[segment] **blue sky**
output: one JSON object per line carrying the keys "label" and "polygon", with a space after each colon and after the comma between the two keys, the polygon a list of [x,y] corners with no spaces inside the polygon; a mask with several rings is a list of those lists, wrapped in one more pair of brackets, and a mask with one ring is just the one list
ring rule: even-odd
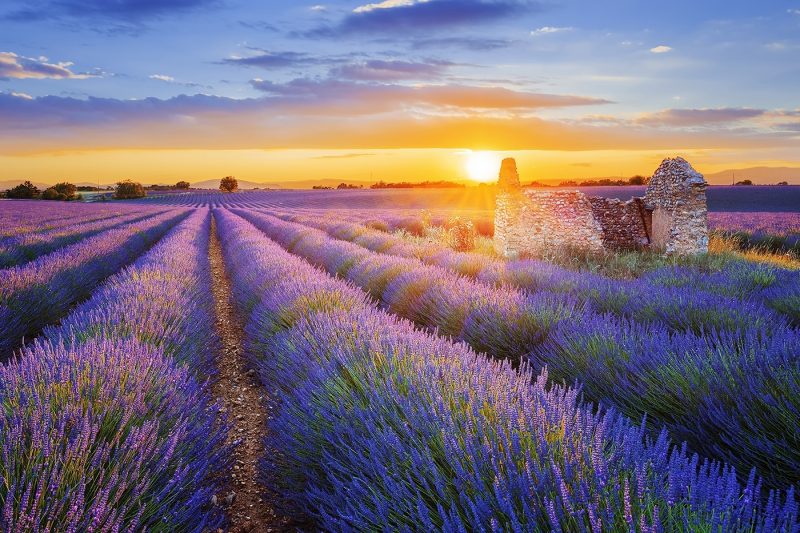
{"label": "blue sky", "polygon": [[[6,0],[0,8],[0,155],[15,158],[15,169],[22,168],[21,157],[76,150],[255,150],[468,149],[570,151],[616,150],[620,152],[694,150],[709,157],[708,164],[768,163],[800,165],[800,2],[690,2],[467,0],[336,1],[317,4],[285,1],[250,2],[239,0]],[[413,124],[421,124],[423,133],[416,136]]]}

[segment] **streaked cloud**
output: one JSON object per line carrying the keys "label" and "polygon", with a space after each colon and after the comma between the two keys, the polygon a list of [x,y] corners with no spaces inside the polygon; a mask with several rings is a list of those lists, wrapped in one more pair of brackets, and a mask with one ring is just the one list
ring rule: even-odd
{"label": "streaked cloud", "polygon": [[454,85],[433,85],[411,86],[395,84],[361,83],[330,78],[324,79],[299,78],[286,83],[276,83],[268,80],[256,79],[251,81],[251,86],[259,91],[303,104],[306,112],[310,112],[309,105],[313,103],[332,111],[343,114],[352,113],[376,113],[402,110],[410,106],[430,106],[442,108],[512,110],[525,110],[607,104],[606,100],[589,97],[516,91],[501,87],[489,87]]}
{"label": "streaked cloud", "polygon": [[[252,99],[236,99],[204,95],[184,96],[166,99],[119,100],[115,99],[46,97],[27,99],[0,93],[0,154],[11,155],[94,149],[287,149],[292,148],[346,150],[383,150],[404,148],[466,148],[504,150],[573,150],[698,148],[713,147],[741,148],[795,146],[793,131],[744,134],[723,131],[697,132],[673,132],[647,127],[632,128],[628,125],[590,126],[528,116],[503,117],[470,112],[468,108],[476,103],[474,94],[454,95],[453,87],[440,90],[408,91],[416,102],[465,106],[458,114],[395,113],[379,105],[381,93],[364,103],[364,113],[324,114],[341,103],[330,100],[309,119],[302,114],[314,112],[302,99],[281,95]],[[513,105],[534,105],[534,95],[521,95],[526,100]],[[497,93],[495,106],[510,105]]]}
{"label": "streaked cloud", "polygon": [[401,35],[411,32],[417,33],[439,28],[473,25],[480,25],[522,13],[542,11],[542,4],[531,0],[388,0],[384,2],[367,4],[358,7],[333,26],[323,26],[306,33],[306,37],[331,37],[347,35],[374,34],[386,34]]}
{"label": "streaked cloud", "polygon": [[312,159],[349,159],[366,157],[378,155],[374,153],[346,153],[348,154],[332,155],[327,155],[317,156]]}
{"label": "streaked cloud", "polygon": [[149,76],[150,79],[162,81],[167,82],[174,82],[175,78],[171,76],[158,74],[154,74]]}
{"label": "streaked cloud", "polygon": [[672,47],[665,45],[659,45],[650,49],[650,52],[656,54],[663,54],[672,51]]}
{"label": "streaked cloud", "polygon": [[261,51],[257,54],[243,57],[239,56],[232,56],[223,60],[223,62],[232,65],[249,66],[267,68],[282,68],[304,66],[312,64],[318,64],[326,61],[319,57],[304,53],[289,51]]}
{"label": "streaked cloud", "polygon": [[66,17],[78,19],[113,19],[125,23],[161,16],[169,13],[186,11],[214,5],[218,0],[23,0],[10,0],[10,6],[19,8],[11,11],[6,17],[13,20],[26,20],[31,21]]}
{"label": "streaked cloud", "polygon": [[370,60],[359,63],[343,65],[331,70],[330,75],[336,78],[364,81],[390,81],[431,79],[440,78],[454,63],[442,61],[418,62],[398,60]]}
{"label": "streaked cloud", "polygon": [[540,36],[558,33],[569,32],[575,29],[572,27],[562,27],[544,26],[531,31],[531,36]]}
{"label": "streaked cloud", "polygon": [[22,56],[12,52],[0,52],[0,79],[86,79],[94,75],[83,73],[75,73],[69,68],[74,64],[71,62],[64,62],[52,63],[45,57],[33,58]]}
{"label": "streaked cloud", "polygon": [[417,50],[425,50],[429,49],[438,50],[444,48],[460,48],[465,50],[486,52],[510,47],[514,42],[507,39],[483,37],[443,37],[441,38],[421,38],[411,40],[409,44],[412,49]]}
{"label": "streaked cloud", "polygon": [[364,13],[379,9],[386,9],[410,6],[421,3],[425,3],[429,0],[386,0],[382,2],[368,4],[357,7],[352,11],[355,13]]}
{"label": "streaked cloud", "polygon": [[685,127],[696,126],[703,126],[715,124],[736,122],[763,116],[768,112],[762,109],[740,108],[706,108],[702,109],[669,109],[641,115],[635,121],[641,124]]}

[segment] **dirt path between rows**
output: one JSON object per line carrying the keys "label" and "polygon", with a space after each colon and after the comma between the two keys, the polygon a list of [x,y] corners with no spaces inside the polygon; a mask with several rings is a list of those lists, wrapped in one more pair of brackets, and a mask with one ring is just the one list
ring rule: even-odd
{"label": "dirt path between rows", "polygon": [[217,362],[219,378],[212,388],[213,396],[222,404],[232,426],[227,440],[234,443],[233,468],[226,487],[216,498],[216,503],[226,509],[230,521],[228,531],[234,533],[296,531],[298,527],[293,519],[276,511],[269,501],[270,497],[260,483],[259,461],[265,454],[264,439],[266,432],[267,409],[265,405],[265,392],[254,371],[250,369],[243,351],[243,325],[231,301],[231,285],[224,263],[221,245],[216,230],[216,223],[212,220],[211,236],[209,257],[212,271],[212,287],[216,313],[216,328],[222,342]]}

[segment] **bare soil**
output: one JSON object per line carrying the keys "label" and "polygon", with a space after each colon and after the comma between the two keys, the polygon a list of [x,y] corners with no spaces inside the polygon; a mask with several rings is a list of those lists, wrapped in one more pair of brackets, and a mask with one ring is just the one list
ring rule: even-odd
{"label": "bare soil", "polygon": [[212,387],[213,394],[227,414],[231,428],[227,441],[233,444],[233,468],[224,491],[216,495],[216,504],[224,507],[229,517],[228,531],[232,533],[296,531],[301,528],[296,518],[287,516],[277,510],[271,499],[275,497],[260,484],[259,460],[265,455],[264,439],[267,432],[266,423],[268,416],[265,391],[256,374],[250,367],[243,351],[244,332],[242,323],[231,300],[231,284],[224,263],[221,245],[217,235],[215,221],[212,222],[209,260],[212,271],[212,287],[216,311],[216,328],[222,342],[217,362],[219,373],[218,380]]}

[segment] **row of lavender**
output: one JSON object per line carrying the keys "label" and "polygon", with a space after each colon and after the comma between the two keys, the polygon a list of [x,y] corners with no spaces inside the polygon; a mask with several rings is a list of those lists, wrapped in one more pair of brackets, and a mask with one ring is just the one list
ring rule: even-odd
{"label": "row of lavender", "polygon": [[209,503],[223,472],[230,467],[224,446],[226,423],[212,402],[206,381],[214,373],[210,350],[215,344],[207,257],[210,216],[207,210],[194,212],[145,255],[109,279],[90,299],[76,308],[60,325],[47,328],[41,337],[0,370],[0,438],[2,482],[0,486],[1,522],[3,531],[204,531],[220,526],[223,517]]}
{"label": "row of lavender", "polygon": [[[234,210],[288,249],[361,287],[392,312],[469,344],[476,350],[516,362],[529,361],[537,368],[546,367],[558,382],[582,382],[583,392],[591,399],[615,408],[635,419],[646,415],[654,430],[666,426],[677,441],[687,441],[692,449],[707,457],[717,457],[736,467],[743,477],[755,467],[771,487],[785,487],[800,480],[800,353],[800,334],[762,308],[717,308],[709,304],[694,320],[705,321],[704,312],[734,319],[732,326],[697,333],[686,327],[684,315],[689,314],[678,299],[668,321],[650,321],[646,324],[600,312],[569,293],[542,290],[531,292],[482,283],[415,259],[372,252],[353,243],[336,240],[321,231],[248,210]],[[669,291],[653,291],[653,299],[669,297]],[[748,316],[758,310],[761,318]],[[720,326],[728,320],[717,319]]]}
{"label": "row of lavender", "polygon": [[[644,428],[610,411],[598,411],[578,400],[579,390],[547,383],[546,371],[537,377],[525,364],[517,371],[506,362],[492,361],[461,345],[427,333],[373,306],[362,291],[328,275],[282,249],[249,223],[225,210],[215,211],[225,257],[231,273],[235,300],[247,319],[248,350],[265,385],[274,390],[275,416],[269,421],[270,446],[282,452],[265,463],[283,482],[282,489],[328,530],[433,530],[674,531],[678,530],[793,531],[799,527],[795,494],[772,494],[767,503],[757,498],[760,488],[754,477],[741,486],[730,468],[701,461],[670,445],[664,433],[651,440]],[[369,268],[340,254],[340,264],[352,262],[352,268],[363,272]]]}
{"label": "row of lavender", "polygon": [[97,284],[137,257],[162,236],[182,218],[186,217],[190,211],[173,209],[137,222],[132,222],[106,231],[49,253],[23,265],[0,270],[0,358],[7,359],[12,350],[18,347],[24,338],[37,334],[44,326],[57,320],[75,303],[89,295]]}
{"label": "row of lavender", "polygon": [[102,232],[131,222],[135,222],[157,214],[161,209],[143,208],[129,210],[114,216],[98,218],[99,214],[92,214],[76,219],[68,219],[69,223],[44,231],[35,231],[21,232],[14,236],[0,239],[0,269],[25,263],[59,248],[74,243]]}
{"label": "row of lavender", "polygon": [[614,280],[591,273],[574,271],[543,261],[532,259],[505,261],[477,253],[456,252],[440,244],[421,244],[358,224],[338,221],[330,217],[313,217],[283,213],[281,218],[318,228],[339,239],[350,241],[374,251],[404,257],[418,258],[426,263],[442,267],[493,285],[509,285],[532,292],[543,291],[563,293],[592,305],[596,311],[610,313],[637,321],[662,323],[670,329],[704,331],[737,329],[769,324],[774,328],[787,328],[786,321],[800,325],[800,272],[744,261],[731,262],[720,270],[708,273],[689,267],[665,267],[648,273],[636,280]]}
{"label": "row of lavender", "polygon": [[86,222],[119,216],[134,210],[140,210],[142,206],[124,203],[102,204],[90,204],[70,202],[37,202],[29,200],[3,200],[0,204],[0,242],[7,238],[30,232],[48,231],[81,221]]}

